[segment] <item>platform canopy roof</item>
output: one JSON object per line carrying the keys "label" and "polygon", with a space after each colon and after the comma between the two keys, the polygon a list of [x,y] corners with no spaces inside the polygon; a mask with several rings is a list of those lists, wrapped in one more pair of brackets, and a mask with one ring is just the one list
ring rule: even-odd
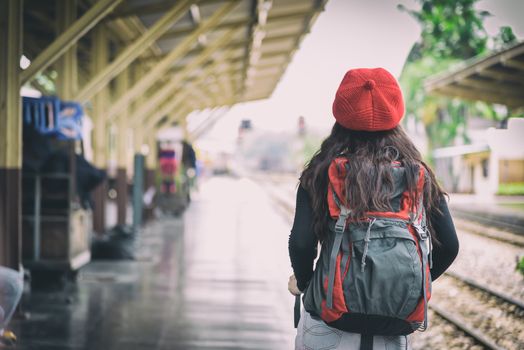
{"label": "platform canopy roof", "polygon": [[429,93],[472,100],[476,100],[505,105],[510,108],[517,108],[524,107],[524,41],[510,47],[483,57],[476,57],[449,71],[441,73],[426,80],[424,86]]}
{"label": "platform canopy roof", "polygon": [[[45,1],[25,0],[24,5],[24,53],[33,63],[22,74],[22,83],[30,82],[38,88],[39,82],[34,80],[38,73],[52,75],[50,70],[63,52],[57,52],[77,44],[78,70],[78,89],[69,99],[90,105],[97,93],[106,87],[114,87],[116,79],[126,68],[141,69],[124,93],[113,98],[106,116],[110,121],[138,98],[146,96],[150,109],[142,109],[141,115],[157,114],[153,121],[161,121],[160,114],[167,115],[171,108],[188,112],[201,109],[232,105],[236,103],[267,98],[271,95],[303,39],[324,7],[327,0],[92,0],[77,0],[79,9],[76,23],[92,13],[90,20],[84,23],[80,35],[66,35],[72,25],[60,34],[56,28],[60,10]],[[109,42],[107,65],[101,65],[96,33],[101,27],[106,34]],[[55,50],[49,50],[55,44]]]}

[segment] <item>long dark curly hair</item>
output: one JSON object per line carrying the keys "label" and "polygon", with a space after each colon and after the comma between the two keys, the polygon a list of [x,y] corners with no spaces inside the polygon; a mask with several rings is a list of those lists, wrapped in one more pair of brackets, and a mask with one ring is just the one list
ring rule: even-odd
{"label": "long dark curly hair", "polygon": [[[372,211],[391,211],[390,200],[394,190],[394,182],[392,172],[393,161],[399,161],[405,169],[407,190],[418,198],[416,183],[420,165],[425,168],[426,178],[423,194],[423,202],[428,217],[439,211],[439,202],[445,193],[439,185],[433,172],[422,159],[421,154],[400,125],[391,130],[376,132],[355,131],[347,129],[335,122],[330,135],[322,143],[320,148],[306,165],[300,177],[300,183],[306,190],[312,199],[313,215],[313,229],[320,241],[324,241],[326,234],[326,228],[330,219],[327,200],[328,190],[328,169],[333,159],[340,156],[347,156],[350,167],[345,179],[346,187],[346,195],[350,206],[352,219],[362,218],[365,212]],[[428,224],[434,243],[438,244],[438,240],[428,219]]]}

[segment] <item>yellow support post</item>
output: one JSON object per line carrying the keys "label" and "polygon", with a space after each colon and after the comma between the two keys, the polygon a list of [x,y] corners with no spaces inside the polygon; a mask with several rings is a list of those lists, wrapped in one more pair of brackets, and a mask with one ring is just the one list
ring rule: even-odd
{"label": "yellow support post", "polygon": [[[56,69],[58,73],[57,86],[57,95],[64,100],[71,100],[76,93],[78,88],[77,49],[77,45],[74,44],[57,60]],[[77,0],[56,0],[55,4],[57,17],[57,26],[56,30],[59,35],[67,31],[76,20],[77,12]]]}
{"label": "yellow support post", "polygon": [[151,133],[147,140],[148,148],[148,152],[146,160],[146,165],[148,169],[148,170],[152,170],[155,171],[157,167],[158,163],[158,152],[156,141],[156,135]]}
{"label": "yellow support post", "polygon": [[[127,172],[128,150],[127,146],[129,129],[128,122],[129,108],[127,108],[122,111],[117,120],[117,126],[116,130],[117,136],[117,161],[116,180],[117,202],[117,223],[120,225],[125,225],[127,221],[127,207],[128,199],[127,176]],[[121,96],[127,91],[129,84],[129,69],[126,69],[118,75],[116,83],[117,96]]]}
{"label": "yellow support post", "polygon": [[0,39],[4,50],[0,56],[0,265],[6,266],[16,269],[20,269],[21,259],[21,200],[22,196],[21,189],[22,145],[22,121],[20,87],[20,69],[19,64],[22,53],[22,43],[23,31],[22,22],[23,0],[5,0],[0,2]]}
{"label": "yellow support post", "polygon": [[[108,130],[105,116],[109,102],[109,93],[108,89],[103,89],[94,97],[93,104],[93,113],[94,135],[93,140],[94,162],[97,167],[107,170],[107,158]],[[109,56],[109,45],[107,35],[107,30],[105,26],[101,25],[94,28],[93,39],[93,49],[92,72],[100,72],[107,64]],[[107,187],[107,181],[104,181],[101,185],[96,188],[94,192],[94,201],[95,203],[93,215],[93,228],[96,233],[101,234],[105,231],[106,220],[105,215],[105,211]]]}
{"label": "yellow support post", "polygon": [[[97,166],[104,169],[107,167],[107,154],[106,150],[107,142],[106,115],[107,107],[109,104],[109,93],[108,89],[104,89],[95,96],[93,103],[94,141],[93,139],[94,151],[94,161]],[[109,46],[106,29],[103,25],[94,29],[94,34],[93,67],[94,72],[100,71],[107,64],[109,55]]]}
{"label": "yellow support post", "polygon": [[[143,141],[143,126],[138,124],[133,124],[131,118],[128,118],[129,122],[133,131],[133,154],[141,153],[142,149]],[[143,65],[139,65],[135,67],[133,84],[135,84],[143,78],[147,73],[147,68]],[[135,115],[137,110],[144,104],[145,104],[148,99],[149,98],[145,98],[145,95],[141,95],[131,103],[131,114]]]}
{"label": "yellow support post", "polygon": [[[128,151],[127,146],[127,136],[129,128],[129,108],[125,108],[120,114],[117,119],[117,166],[120,168],[126,168],[127,154]],[[129,85],[129,70],[124,70],[117,78],[116,82],[117,84],[117,96],[120,96],[126,92]]]}
{"label": "yellow support post", "polygon": [[135,128],[133,137],[134,145],[134,150],[135,154],[138,153],[142,153],[144,142],[144,132],[143,128]]}

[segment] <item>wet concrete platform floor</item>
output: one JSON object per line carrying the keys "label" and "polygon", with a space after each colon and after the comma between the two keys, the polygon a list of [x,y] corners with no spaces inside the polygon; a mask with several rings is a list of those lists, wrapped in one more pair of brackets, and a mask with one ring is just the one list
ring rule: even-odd
{"label": "wet concrete platform floor", "polygon": [[16,349],[54,350],[71,349],[174,349],[273,349],[280,350],[293,348],[294,333],[292,316],[293,298],[287,293],[287,278],[291,272],[287,254],[287,239],[290,227],[288,221],[281,216],[263,189],[248,179],[211,178],[204,183],[182,219],[165,218],[148,225],[141,234],[138,261],[93,262],[81,271],[77,283],[59,292],[35,292],[27,296],[24,305],[31,316],[29,320],[13,322],[13,327],[21,339]]}

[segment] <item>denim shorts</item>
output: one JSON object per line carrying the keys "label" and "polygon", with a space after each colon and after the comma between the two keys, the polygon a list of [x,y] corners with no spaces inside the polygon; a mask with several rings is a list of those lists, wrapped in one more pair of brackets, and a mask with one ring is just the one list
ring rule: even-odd
{"label": "denim shorts", "polygon": [[[295,350],[329,350],[334,349],[353,350],[351,349],[359,350],[361,337],[360,334],[347,332],[336,329],[329,326],[320,319],[314,318],[302,308],[300,321],[297,328],[297,335],[295,341]],[[373,350],[411,350],[411,347],[409,346],[407,336],[373,336]]]}

